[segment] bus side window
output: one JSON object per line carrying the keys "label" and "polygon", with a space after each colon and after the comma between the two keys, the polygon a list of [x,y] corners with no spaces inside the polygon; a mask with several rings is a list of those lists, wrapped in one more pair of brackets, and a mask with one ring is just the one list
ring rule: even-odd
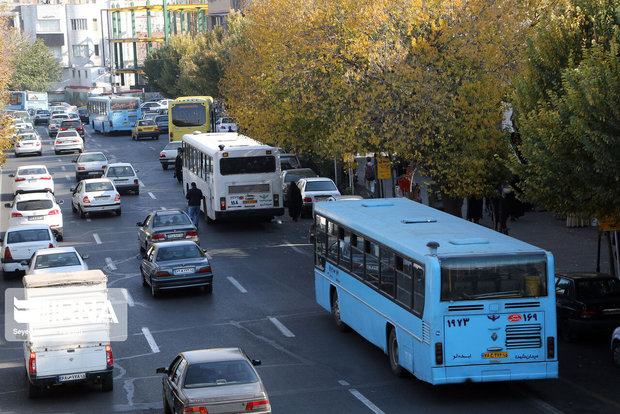
{"label": "bus side window", "polygon": [[339,265],[344,268],[350,272],[351,270],[351,247],[350,240],[351,238],[350,231],[340,228],[339,234],[340,252]]}
{"label": "bus side window", "polygon": [[352,273],[360,279],[364,279],[364,270],[365,266],[364,257],[364,239],[356,234],[352,234],[350,240],[351,249],[352,267]]}
{"label": "bus side window", "polygon": [[325,257],[327,236],[326,233],[327,227],[326,225],[327,223],[325,218],[317,215],[315,217],[315,224],[316,232],[315,241],[316,245],[315,266],[323,271],[325,267]]}
{"label": "bus side window", "polygon": [[374,243],[367,240],[366,239],[364,244],[365,258],[365,279],[368,283],[376,288],[380,287],[379,286],[379,250],[377,244]]}
{"label": "bus side window", "polygon": [[394,256],[392,252],[382,247],[381,246],[380,253],[381,251],[380,270],[380,289],[386,294],[391,297],[393,297],[395,292],[395,283],[394,260]]}
{"label": "bus side window", "polygon": [[408,309],[412,307],[412,289],[413,291],[412,282],[412,265],[411,261],[396,256],[396,267],[397,271],[396,273],[397,277],[396,298],[397,301],[408,308]]}
{"label": "bus side window", "polygon": [[332,222],[328,222],[327,241],[327,253],[328,259],[332,261],[333,263],[338,264],[339,248],[338,230],[338,226]]}
{"label": "bus side window", "polygon": [[414,297],[413,310],[415,314],[421,317],[423,316],[425,295],[425,273],[424,267],[413,262],[413,285]]}

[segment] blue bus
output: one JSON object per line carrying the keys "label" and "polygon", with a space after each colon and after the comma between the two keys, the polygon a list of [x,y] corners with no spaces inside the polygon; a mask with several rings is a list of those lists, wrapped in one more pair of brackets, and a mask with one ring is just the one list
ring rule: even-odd
{"label": "blue bus", "polygon": [[49,108],[48,103],[48,94],[45,92],[17,91],[9,91],[8,104],[4,106],[6,110],[26,110],[24,111],[42,109],[46,110]]}
{"label": "blue bus", "polygon": [[500,233],[404,198],[389,199],[349,200],[316,203],[314,207],[315,293],[318,304],[330,312],[339,329],[351,328],[386,353],[393,373],[400,376],[406,371],[431,384],[558,378],[558,371],[553,257],[551,253]]}
{"label": "blue bus", "polygon": [[126,96],[107,95],[105,96],[96,96],[88,98],[87,106],[89,113],[89,118],[91,126],[95,131],[105,135],[117,131],[130,132],[136,121],[141,118],[140,99],[136,97]]}

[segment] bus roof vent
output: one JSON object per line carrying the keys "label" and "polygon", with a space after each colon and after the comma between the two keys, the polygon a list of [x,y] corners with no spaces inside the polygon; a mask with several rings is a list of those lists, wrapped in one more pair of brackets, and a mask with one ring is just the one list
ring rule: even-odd
{"label": "bus roof vent", "polygon": [[433,223],[437,222],[437,219],[425,217],[417,217],[413,218],[405,218],[401,219],[401,222],[405,224],[424,223]]}
{"label": "bus roof vent", "polygon": [[449,243],[455,245],[464,245],[483,244],[488,244],[490,243],[488,239],[480,238],[468,238],[466,239],[453,239],[449,240]]}
{"label": "bus roof vent", "polygon": [[383,207],[394,206],[394,204],[393,203],[385,202],[377,202],[375,203],[363,203],[362,206],[365,207]]}
{"label": "bus roof vent", "polygon": [[193,135],[197,135],[201,134],[201,132],[197,130],[195,131],[193,131]]}

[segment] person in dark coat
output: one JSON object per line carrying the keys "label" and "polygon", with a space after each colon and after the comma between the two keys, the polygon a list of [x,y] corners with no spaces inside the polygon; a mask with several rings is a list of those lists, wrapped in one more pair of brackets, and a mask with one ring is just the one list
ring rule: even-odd
{"label": "person in dark coat", "polygon": [[182,173],[183,165],[183,160],[182,158],[183,150],[179,147],[177,155],[175,159],[175,172],[174,177],[176,177],[179,183],[181,183],[183,179],[183,171]]}
{"label": "person in dark coat", "polygon": [[289,214],[293,221],[297,221],[301,213],[303,203],[300,190],[294,181],[289,184],[288,191],[288,204]]}
{"label": "person in dark coat", "polygon": [[467,220],[471,221],[477,224],[482,217],[483,213],[483,201],[484,200],[472,197],[467,197]]}

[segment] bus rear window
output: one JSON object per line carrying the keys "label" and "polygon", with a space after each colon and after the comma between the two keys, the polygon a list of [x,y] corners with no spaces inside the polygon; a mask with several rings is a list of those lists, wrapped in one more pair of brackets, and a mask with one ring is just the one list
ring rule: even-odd
{"label": "bus rear window", "polygon": [[174,126],[179,127],[192,127],[204,125],[207,121],[207,112],[205,106],[199,103],[181,103],[175,105],[171,108],[169,116]]}
{"label": "bus rear window", "polygon": [[110,108],[112,111],[133,110],[137,110],[139,107],[139,99],[115,99],[110,101]]}
{"label": "bus rear window", "polygon": [[220,173],[223,175],[245,174],[262,173],[270,173],[276,171],[276,161],[274,156],[255,156],[253,157],[226,158],[220,159]]}
{"label": "bus rear window", "polygon": [[441,260],[441,301],[459,301],[510,298],[534,297],[547,296],[547,282],[546,261],[545,257],[519,256],[495,256],[471,258],[453,258]]}

